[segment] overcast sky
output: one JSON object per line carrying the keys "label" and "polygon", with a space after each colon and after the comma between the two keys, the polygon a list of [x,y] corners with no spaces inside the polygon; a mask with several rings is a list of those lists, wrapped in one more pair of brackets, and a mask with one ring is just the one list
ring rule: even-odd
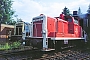
{"label": "overcast sky", "polygon": [[59,16],[59,15],[62,11],[65,6],[68,8],[70,8],[68,9],[72,12],[74,10],[78,10],[79,6],[81,8],[81,12],[83,13],[87,13],[86,12],[90,3],[90,0],[14,0],[13,5],[14,6],[12,6],[15,11],[16,11],[15,14],[16,16],[17,14],[19,19],[20,17],[23,21],[27,22],[31,22],[33,17],[37,16],[41,14],[44,14],[48,16],[54,17]]}

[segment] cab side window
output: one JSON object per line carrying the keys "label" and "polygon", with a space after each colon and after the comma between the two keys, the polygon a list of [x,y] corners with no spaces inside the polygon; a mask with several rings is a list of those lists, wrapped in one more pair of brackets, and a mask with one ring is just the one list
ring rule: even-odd
{"label": "cab side window", "polygon": [[70,18],[68,18],[68,22],[72,22],[72,19]]}
{"label": "cab side window", "polygon": [[72,22],[72,18],[69,16],[65,16],[65,21]]}

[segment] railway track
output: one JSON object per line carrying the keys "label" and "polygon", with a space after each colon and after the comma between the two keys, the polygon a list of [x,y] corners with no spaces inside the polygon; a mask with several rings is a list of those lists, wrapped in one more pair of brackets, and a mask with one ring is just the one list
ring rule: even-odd
{"label": "railway track", "polygon": [[[31,50],[21,51],[9,53],[5,53],[0,55],[0,60],[90,60],[90,49],[82,49],[83,50],[77,49],[72,49],[74,48],[70,49],[66,49],[61,51],[55,51],[47,52],[43,52],[35,50],[32,50],[30,51]],[[89,52],[86,51],[88,50]]]}

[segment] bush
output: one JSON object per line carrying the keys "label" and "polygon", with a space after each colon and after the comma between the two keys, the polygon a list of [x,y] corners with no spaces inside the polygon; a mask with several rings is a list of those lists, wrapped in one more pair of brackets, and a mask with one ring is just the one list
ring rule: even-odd
{"label": "bush", "polygon": [[14,42],[12,45],[13,48],[18,48],[21,44],[21,43],[17,41],[18,42]]}
{"label": "bush", "polygon": [[10,44],[9,43],[1,44],[0,45],[0,50],[7,50],[20,47],[21,43],[18,41],[16,42],[14,42]]}

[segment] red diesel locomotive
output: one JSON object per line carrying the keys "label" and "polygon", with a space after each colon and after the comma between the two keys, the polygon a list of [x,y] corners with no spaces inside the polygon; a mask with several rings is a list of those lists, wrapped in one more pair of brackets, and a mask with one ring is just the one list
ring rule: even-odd
{"label": "red diesel locomotive", "polygon": [[84,31],[82,31],[82,27],[80,25],[79,19],[75,17],[73,17],[69,15],[70,16],[65,16],[64,14],[60,14],[60,17],[56,17],[52,18],[53,17],[46,16],[42,14],[40,16],[36,17],[35,16],[32,20],[32,33],[30,39],[31,37],[30,41],[31,39],[30,43],[31,41],[32,45],[35,45],[36,43],[36,47],[37,46],[43,50],[43,51],[47,51],[54,50],[58,48],[60,48],[64,46],[68,46],[66,45],[72,46],[76,44],[78,42],[80,44],[79,40],[80,41],[84,41],[85,37],[84,39],[82,32]]}

